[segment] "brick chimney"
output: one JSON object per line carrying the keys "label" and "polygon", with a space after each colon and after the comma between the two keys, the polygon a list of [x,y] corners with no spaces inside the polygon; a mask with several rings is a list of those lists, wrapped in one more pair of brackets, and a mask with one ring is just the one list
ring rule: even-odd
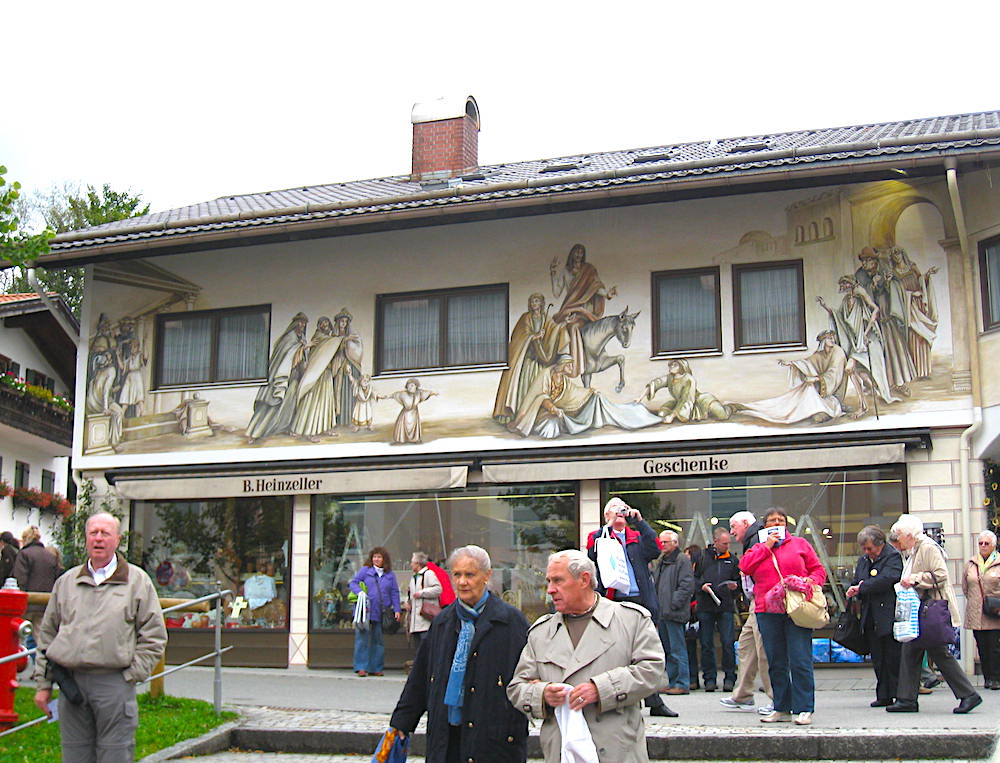
{"label": "brick chimney", "polygon": [[477,103],[471,95],[464,99],[444,98],[414,105],[411,114],[413,129],[412,158],[412,180],[446,179],[478,167],[478,134],[480,127],[480,117]]}

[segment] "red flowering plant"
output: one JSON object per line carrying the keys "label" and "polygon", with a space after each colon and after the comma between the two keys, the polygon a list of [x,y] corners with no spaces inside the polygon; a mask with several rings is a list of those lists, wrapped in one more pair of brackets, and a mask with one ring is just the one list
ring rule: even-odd
{"label": "red flowering plant", "polygon": [[29,397],[50,405],[62,413],[73,414],[73,404],[66,398],[60,395],[56,395],[47,388],[36,385],[28,384],[23,378],[19,377],[8,371],[0,375],[0,385],[20,394],[25,397]]}
{"label": "red flowering plant", "polygon": [[76,507],[61,494],[44,492],[35,488],[29,488],[19,487],[12,490],[16,507],[27,508],[36,507],[42,512],[47,512],[58,514],[64,518],[70,515]]}
{"label": "red flowering plant", "polygon": [[7,497],[13,495],[14,489],[4,480],[0,479],[0,498]]}

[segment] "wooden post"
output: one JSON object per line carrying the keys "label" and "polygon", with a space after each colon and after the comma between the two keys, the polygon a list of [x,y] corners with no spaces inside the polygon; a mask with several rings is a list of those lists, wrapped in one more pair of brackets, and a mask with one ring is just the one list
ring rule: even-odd
{"label": "wooden post", "polygon": [[[150,682],[149,693],[152,698],[161,698],[164,694],[164,676],[154,678]],[[156,666],[153,671],[154,676],[161,673],[165,670],[165,653],[160,658]]]}

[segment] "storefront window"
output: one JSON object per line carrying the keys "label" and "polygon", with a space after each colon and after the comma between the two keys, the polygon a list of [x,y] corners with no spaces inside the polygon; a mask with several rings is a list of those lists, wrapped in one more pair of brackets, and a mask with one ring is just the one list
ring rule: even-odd
{"label": "storefront window", "polygon": [[404,602],[410,576],[409,561],[413,552],[422,551],[441,564],[455,547],[470,544],[482,546],[490,553],[493,571],[489,589],[523,611],[530,622],[550,609],[545,597],[545,566],[549,553],[578,545],[577,496],[572,483],[551,483],[542,485],[522,485],[414,495],[352,496],[316,495],[313,500],[312,539],[311,628],[315,631],[351,630],[353,608],[348,583],[364,563],[372,546],[381,546],[388,549]]}
{"label": "storefront window", "polygon": [[[225,602],[225,628],[285,629],[288,623],[288,572],[291,502],[290,497],[261,497],[194,501],[139,501],[134,503],[130,542],[141,545],[143,566],[152,578],[161,597],[180,598],[197,598],[214,591],[216,581],[236,595]],[[172,613],[167,615],[167,626],[174,628],[207,628],[214,625],[212,613]]]}
{"label": "storefront window", "polygon": [[605,483],[606,498],[617,496],[641,511],[656,531],[671,529],[679,532],[682,549],[692,545],[704,547],[711,543],[713,530],[718,526],[728,527],[729,519],[737,511],[748,510],[761,519],[769,508],[777,506],[786,510],[794,533],[810,541],[827,571],[828,585],[825,589],[837,615],[844,608],[844,592],[850,584],[858,557],[857,533],[866,525],[874,524],[886,531],[906,508],[905,467],[895,466],[816,472],[763,473],[720,477],[659,480],[615,480]]}

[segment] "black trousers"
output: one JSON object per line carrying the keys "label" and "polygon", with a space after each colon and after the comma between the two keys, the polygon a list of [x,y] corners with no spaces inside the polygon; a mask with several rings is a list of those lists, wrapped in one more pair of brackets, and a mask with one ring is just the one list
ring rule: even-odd
{"label": "black trousers", "polygon": [[901,657],[897,697],[899,701],[913,702],[917,700],[922,661],[925,650],[928,658],[932,658],[957,700],[976,695],[977,693],[956,659],[949,654],[945,646],[924,649],[909,643],[901,644]]}
{"label": "black trousers", "polygon": [[977,630],[973,631],[979,655],[984,681],[1000,681],[1000,630]]}
{"label": "black trousers", "polygon": [[891,634],[884,636],[879,636],[870,620],[865,622],[863,633],[869,645],[871,652],[872,663],[876,677],[876,699],[892,701],[896,698],[898,684],[901,653],[901,644],[895,640]]}

